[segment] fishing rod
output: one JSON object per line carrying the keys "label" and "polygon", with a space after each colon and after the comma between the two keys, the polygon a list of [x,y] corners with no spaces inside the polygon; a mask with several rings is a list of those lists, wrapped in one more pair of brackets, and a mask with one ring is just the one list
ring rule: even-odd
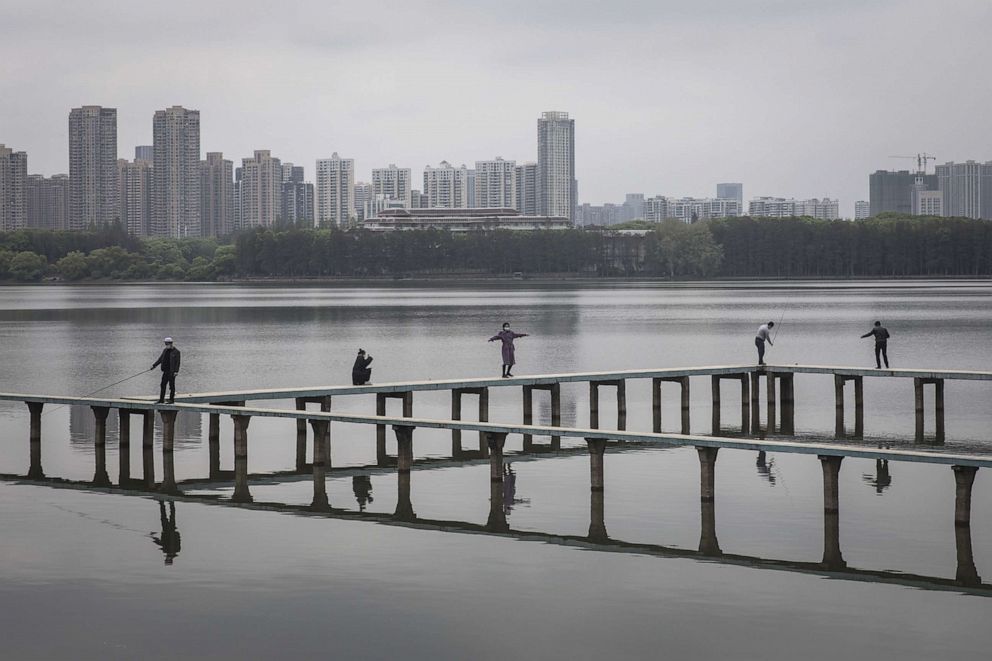
{"label": "fishing rod", "polygon": [[[142,370],[142,371],[126,378],[93,391],[82,396],[85,398],[108,389],[117,385],[121,384],[145,374],[147,370]],[[62,404],[43,413],[42,416],[62,408],[66,406],[66,404]]]}
{"label": "fishing rod", "polygon": [[771,343],[774,344],[774,340],[777,338],[777,334],[781,326],[781,324],[784,319],[785,310],[784,308],[779,321],[776,325],[775,330],[773,334],[772,341]]}

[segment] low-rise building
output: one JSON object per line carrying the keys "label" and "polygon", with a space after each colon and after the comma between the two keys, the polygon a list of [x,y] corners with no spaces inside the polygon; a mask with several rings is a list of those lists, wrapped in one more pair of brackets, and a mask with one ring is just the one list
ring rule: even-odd
{"label": "low-rise building", "polygon": [[572,225],[567,218],[561,217],[522,215],[517,210],[509,208],[483,209],[445,209],[432,208],[428,209],[382,209],[376,217],[366,220],[364,227],[372,231],[395,231],[402,230],[435,229],[457,232],[508,230],[557,230],[570,229]]}

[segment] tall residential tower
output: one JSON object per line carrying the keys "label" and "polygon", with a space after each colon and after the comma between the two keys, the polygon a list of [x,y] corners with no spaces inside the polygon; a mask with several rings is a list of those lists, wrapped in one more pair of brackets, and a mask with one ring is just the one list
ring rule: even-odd
{"label": "tall residential tower", "polygon": [[92,226],[103,226],[118,220],[117,121],[117,109],[98,106],[83,106],[71,110],[68,118],[70,203],[69,216],[69,229],[81,230]]}
{"label": "tall residential tower", "polygon": [[151,230],[151,235],[177,238],[201,235],[199,190],[200,180],[200,111],[186,109],[180,106],[174,106],[164,110],[156,111],[153,120],[153,148],[154,156],[153,179],[153,220]]}
{"label": "tall residential tower", "polygon": [[547,111],[543,113],[538,122],[538,177],[537,188],[539,204],[539,213],[543,215],[564,217],[573,220],[577,201],[577,183],[575,177],[575,135],[574,120],[569,118],[568,112]]}

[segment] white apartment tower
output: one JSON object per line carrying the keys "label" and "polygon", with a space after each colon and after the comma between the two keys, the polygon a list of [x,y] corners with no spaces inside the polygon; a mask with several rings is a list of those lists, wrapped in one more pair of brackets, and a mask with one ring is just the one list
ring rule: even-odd
{"label": "white apartment tower", "polygon": [[153,216],[151,235],[177,238],[200,236],[200,206],[199,195],[200,173],[200,111],[186,109],[180,106],[173,107],[155,112],[153,120]]}
{"label": "white apartment tower", "polygon": [[152,228],[152,199],[153,171],[152,162],[136,158],[132,163],[123,158],[117,161],[119,196],[119,209],[117,214],[121,224],[129,234],[142,237],[149,236]]}
{"label": "white apartment tower", "polygon": [[474,183],[475,191],[475,208],[503,208],[516,209],[518,204],[516,165],[515,161],[506,161],[499,157],[494,160],[476,162]]}
{"label": "white apartment tower", "polygon": [[318,225],[328,224],[340,227],[347,225],[355,220],[354,197],[354,159],[342,159],[335,151],[330,159],[321,159],[316,162],[316,189],[315,193],[316,219]]}
{"label": "white apartment tower", "polygon": [[70,197],[69,229],[83,230],[92,225],[101,226],[111,223],[117,218],[118,205],[117,140],[117,109],[98,106],[84,106],[71,109],[68,120]]}
{"label": "white apartment tower", "polygon": [[577,201],[577,183],[575,177],[575,137],[574,120],[570,119],[567,112],[548,111],[543,113],[538,122],[538,176],[537,189],[540,215],[563,217],[573,220]]}
{"label": "white apartment tower", "polygon": [[207,152],[205,161],[201,162],[200,179],[201,229],[204,236],[226,236],[235,230],[235,206],[233,172],[233,161],[223,158],[222,152]]}
{"label": "white apartment tower", "polygon": [[253,157],[242,159],[240,196],[241,212],[241,228],[270,227],[276,225],[281,213],[283,169],[279,158],[272,158],[270,150],[255,150]]}
{"label": "white apartment tower", "polygon": [[377,168],[372,170],[373,196],[383,195],[385,199],[400,202],[404,208],[411,208],[411,170],[407,168],[399,168],[391,163],[387,168]]}
{"label": "white apartment tower", "polygon": [[536,162],[528,162],[515,166],[515,171],[517,202],[516,208],[522,215],[535,216],[539,214],[539,207],[537,190],[538,166]]}
{"label": "white apartment tower", "polygon": [[424,184],[423,194],[427,196],[428,208],[468,208],[468,171],[465,165],[458,167],[453,167],[446,161],[442,161],[438,167],[425,166],[423,178]]}
{"label": "white apartment tower", "polygon": [[27,202],[26,198],[27,176],[27,152],[16,152],[0,143],[0,230],[6,231],[24,228],[27,224]]}
{"label": "white apartment tower", "polygon": [[860,220],[870,218],[870,201],[855,201],[855,214],[854,216],[855,220]]}

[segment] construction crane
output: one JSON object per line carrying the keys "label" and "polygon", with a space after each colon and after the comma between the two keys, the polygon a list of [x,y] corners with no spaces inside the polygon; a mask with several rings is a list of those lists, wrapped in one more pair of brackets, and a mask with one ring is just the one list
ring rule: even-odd
{"label": "construction crane", "polygon": [[889,156],[889,158],[908,159],[916,160],[917,164],[917,174],[921,175],[926,174],[927,167],[929,161],[936,161],[936,156],[925,153],[919,153],[914,156]]}

